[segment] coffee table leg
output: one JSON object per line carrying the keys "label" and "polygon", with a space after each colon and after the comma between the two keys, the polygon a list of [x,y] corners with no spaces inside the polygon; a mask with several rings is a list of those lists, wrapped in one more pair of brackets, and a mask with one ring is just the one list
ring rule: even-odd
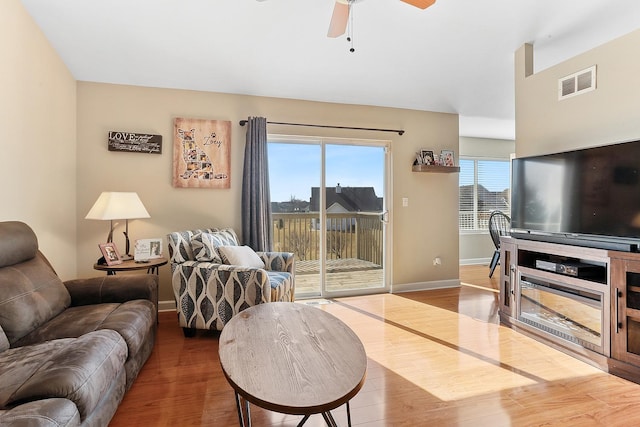
{"label": "coffee table leg", "polygon": [[[322,415],[325,420],[325,421],[329,427],[338,427],[338,425],[332,415],[330,411],[326,411],[328,412],[323,412]],[[348,422],[348,426],[351,427],[351,423],[350,406],[348,400],[346,403],[347,418]],[[309,415],[306,415],[303,419],[298,425],[298,427],[302,426],[306,421],[309,417]]]}
{"label": "coffee table leg", "polygon": [[325,421],[329,427],[338,427],[337,422],[336,424],[335,420],[330,412],[323,412],[322,415],[325,420]]}
{"label": "coffee table leg", "polygon": [[245,419],[245,412],[241,400],[243,400],[239,394],[235,393],[237,408],[239,420],[240,427],[251,427],[251,420],[249,402],[245,400],[244,401],[246,409],[246,422]]}
{"label": "coffee table leg", "polygon": [[310,416],[311,415],[305,415],[302,420],[298,423],[297,427],[299,427],[303,426]]}

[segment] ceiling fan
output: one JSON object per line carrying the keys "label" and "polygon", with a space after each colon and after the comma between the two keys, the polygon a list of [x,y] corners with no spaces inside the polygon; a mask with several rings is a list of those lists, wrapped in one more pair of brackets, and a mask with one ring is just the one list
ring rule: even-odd
{"label": "ceiling fan", "polygon": [[[345,33],[347,26],[351,5],[358,0],[336,0],[328,32],[328,37],[336,38]],[[400,0],[421,9],[425,9],[434,4],[436,0]]]}

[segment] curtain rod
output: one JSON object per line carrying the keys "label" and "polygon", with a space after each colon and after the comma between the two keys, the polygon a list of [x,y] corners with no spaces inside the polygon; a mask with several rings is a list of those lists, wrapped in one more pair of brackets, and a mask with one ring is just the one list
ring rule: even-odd
{"label": "curtain rod", "polygon": [[[367,128],[357,127],[335,126],[328,125],[306,124],[296,123],[274,122],[268,121],[267,124],[294,126],[314,127],[321,128],[341,129],[358,130],[375,131],[382,132],[389,132],[398,133],[401,137],[404,133],[404,130],[389,129]],[[249,120],[242,120],[239,122],[240,126],[245,126]]]}

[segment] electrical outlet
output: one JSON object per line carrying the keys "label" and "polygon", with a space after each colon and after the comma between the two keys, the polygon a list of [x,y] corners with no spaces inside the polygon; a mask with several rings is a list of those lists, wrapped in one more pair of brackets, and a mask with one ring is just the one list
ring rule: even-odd
{"label": "electrical outlet", "polygon": [[409,203],[409,199],[407,198],[402,198],[402,206],[404,207],[408,207]]}

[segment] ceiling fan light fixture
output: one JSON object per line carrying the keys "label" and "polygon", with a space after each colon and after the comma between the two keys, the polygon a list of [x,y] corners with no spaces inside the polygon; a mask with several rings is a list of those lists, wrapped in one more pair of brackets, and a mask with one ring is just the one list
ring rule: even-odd
{"label": "ceiling fan light fixture", "polygon": [[[344,34],[347,30],[347,28],[350,18],[352,19],[352,5],[361,0],[335,0],[335,2],[327,36],[331,38],[336,38]],[[425,9],[434,4],[437,0],[400,0],[413,6],[421,9]],[[352,44],[350,51],[354,51]]]}

